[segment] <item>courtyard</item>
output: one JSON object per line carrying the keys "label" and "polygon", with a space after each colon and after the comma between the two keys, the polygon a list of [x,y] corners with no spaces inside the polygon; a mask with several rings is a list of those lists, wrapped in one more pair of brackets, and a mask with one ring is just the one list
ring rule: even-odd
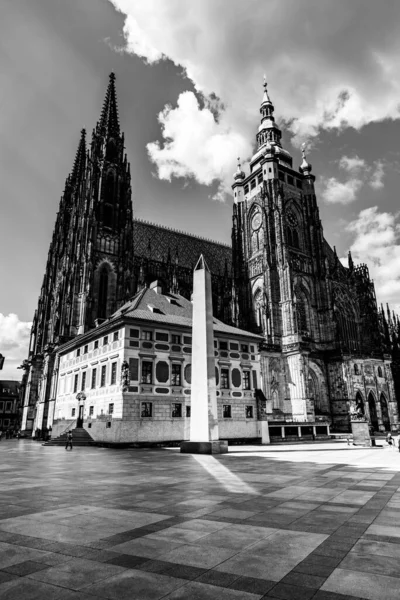
{"label": "courtyard", "polygon": [[0,600],[17,599],[92,600],[223,599],[257,600],[263,598],[295,600],[398,599],[400,595],[400,453],[388,448],[349,448],[345,442],[322,444],[267,446],[232,446],[225,456],[180,455],[179,449],[134,449],[118,450],[87,447],[76,448],[71,452],[59,447],[45,447],[29,440],[3,440],[0,444]]}

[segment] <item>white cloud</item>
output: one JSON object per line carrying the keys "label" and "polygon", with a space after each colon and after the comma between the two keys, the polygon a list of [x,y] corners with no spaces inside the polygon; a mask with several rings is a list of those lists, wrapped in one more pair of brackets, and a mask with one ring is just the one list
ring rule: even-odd
{"label": "white cloud", "polygon": [[[213,113],[206,107],[201,109],[195,95],[191,92],[185,92],[179,96],[177,108],[167,106],[159,115],[163,138],[163,146],[158,142],[149,143],[147,147],[150,158],[157,166],[159,178],[169,180],[173,177],[194,177],[202,184],[209,185],[215,180],[223,180],[227,172],[232,169],[238,155],[247,154],[250,150],[249,145],[224,122],[224,112],[218,124],[215,120]],[[222,190],[217,196],[220,198]]]}
{"label": "white cloud", "polygon": [[352,178],[345,182],[341,182],[335,177],[325,179],[321,178],[321,182],[323,187],[321,196],[324,201],[329,204],[341,204],[346,205],[354,202],[357,198],[357,194],[363,184],[362,180],[356,178]]}
{"label": "white cloud", "polygon": [[365,169],[367,165],[366,164],[365,160],[360,158],[356,155],[353,157],[343,156],[339,161],[339,167],[343,169],[348,172],[352,173],[360,171],[361,169]]}
{"label": "white cloud", "polygon": [[355,263],[363,262],[368,264],[371,277],[375,282],[378,302],[389,303],[400,313],[400,213],[379,212],[377,205],[361,211],[356,219],[348,224],[347,230],[354,234],[355,238],[350,248]]}
{"label": "white cloud", "polygon": [[371,176],[369,183],[370,187],[371,187],[376,190],[381,189],[384,187],[383,179],[384,175],[384,169],[383,162],[381,161],[376,161],[374,165],[374,170]]}
{"label": "white cloud", "polygon": [[[196,179],[222,177],[226,188],[231,181],[232,165],[216,165],[215,151],[219,131],[223,141],[222,148],[247,149],[243,159],[249,158],[258,120],[262,75],[266,71],[271,97],[275,104],[277,116],[285,120],[295,137],[295,144],[317,135],[321,129],[329,130],[350,127],[358,129],[368,123],[399,117],[400,75],[398,60],[400,45],[400,3],[386,3],[384,11],[378,3],[370,3],[366,11],[362,0],[350,2],[333,2],[329,0],[267,0],[229,0],[148,0],[140,2],[129,0],[110,0],[114,6],[126,16],[124,30],[127,51],[137,54],[150,63],[167,58],[184,69],[198,91],[206,97],[215,92],[225,106],[218,123],[210,129],[213,140],[209,160],[205,152],[198,169],[189,156],[180,152],[187,142],[188,132],[175,126],[172,140],[168,140],[166,152],[155,152],[153,160],[160,161],[159,175],[193,174]],[[198,124],[184,113],[183,101],[178,101],[174,120],[186,116],[187,128],[198,130]],[[207,144],[207,129],[201,139],[198,131],[197,142]],[[199,116],[193,109],[191,116],[196,120]]]}
{"label": "white cloud", "polygon": [[21,365],[22,361],[28,357],[29,338],[32,323],[20,321],[17,315],[13,313],[6,315],[0,314],[0,351],[5,357],[4,367],[0,372],[0,379],[15,379],[20,380],[23,374],[21,370],[17,370],[17,367]]}

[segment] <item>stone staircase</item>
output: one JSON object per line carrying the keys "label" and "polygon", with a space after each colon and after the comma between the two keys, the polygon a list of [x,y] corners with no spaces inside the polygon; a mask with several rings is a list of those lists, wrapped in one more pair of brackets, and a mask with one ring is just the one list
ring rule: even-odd
{"label": "stone staircase", "polygon": [[[73,447],[78,446],[95,446],[96,443],[85,428],[76,428],[72,429],[72,433],[73,439],[72,438]],[[43,446],[66,446],[67,438],[67,432],[63,432],[61,435],[44,443]]]}

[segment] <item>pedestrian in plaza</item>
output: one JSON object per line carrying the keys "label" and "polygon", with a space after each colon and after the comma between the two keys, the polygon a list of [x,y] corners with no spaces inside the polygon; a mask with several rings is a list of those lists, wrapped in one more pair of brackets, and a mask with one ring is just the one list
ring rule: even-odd
{"label": "pedestrian in plaza", "polygon": [[386,441],[389,447],[393,447],[393,438],[390,432],[389,432],[386,437]]}
{"label": "pedestrian in plaza", "polygon": [[65,449],[68,450],[68,446],[70,446],[71,451],[73,449],[72,440],[73,436],[72,435],[72,431],[68,431],[67,434],[67,440]]}

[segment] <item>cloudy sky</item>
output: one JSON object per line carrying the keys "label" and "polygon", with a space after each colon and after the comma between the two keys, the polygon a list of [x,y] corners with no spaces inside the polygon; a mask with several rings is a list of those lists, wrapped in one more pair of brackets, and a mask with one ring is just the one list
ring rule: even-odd
{"label": "cloudy sky", "polygon": [[3,5],[0,26],[0,104],[0,165],[1,187],[0,246],[0,351],[8,357],[1,378],[21,376],[15,368],[26,354],[29,327],[37,301],[60,196],[72,164],[82,126],[90,132],[99,116],[110,70],[116,73],[121,122],[132,169],[134,210],[136,216],[229,243],[232,205],[230,186],[238,154],[245,163],[253,151],[265,72],[276,114],[284,132],[284,146],[293,154],[295,165],[300,163],[299,145],[306,140],[317,181],[318,199],[326,237],[342,257],[351,249],[356,262],[368,262],[377,289],[378,301],[400,306],[399,186],[400,182],[400,2],[394,0],[241,0],[12,0]]}

